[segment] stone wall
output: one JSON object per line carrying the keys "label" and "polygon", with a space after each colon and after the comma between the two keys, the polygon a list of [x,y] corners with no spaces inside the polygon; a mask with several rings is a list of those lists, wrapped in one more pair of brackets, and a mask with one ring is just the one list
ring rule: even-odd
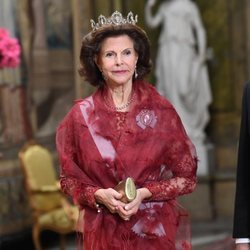
{"label": "stone wall", "polygon": [[208,62],[212,89],[214,99],[210,109],[211,113],[211,120],[207,128],[207,133],[214,148],[214,161],[207,180],[200,180],[196,191],[192,195],[180,199],[182,203],[188,207],[194,219],[225,218],[232,221],[234,209],[235,183],[235,179],[237,164],[237,155],[241,109],[241,102],[243,87],[246,81],[250,78],[249,71],[249,35],[250,25],[249,21],[250,1],[236,0],[229,1],[225,0],[212,0],[208,1],[196,0],[202,14],[202,18],[207,32],[207,36],[210,58]]}

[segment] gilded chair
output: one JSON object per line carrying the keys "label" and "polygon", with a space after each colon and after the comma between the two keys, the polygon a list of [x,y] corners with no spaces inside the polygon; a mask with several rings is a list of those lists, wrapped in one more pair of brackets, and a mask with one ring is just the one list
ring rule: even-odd
{"label": "gilded chair", "polygon": [[78,210],[76,206],[71,205],[61,192],[59,183],[56,177],[52,154],[44,147],[32,141],[25,144],[18,154],[21,167],[22,167],[24,175],[26,189],[29,197],[29,201],[32,211],[33,222],[32,233],[34,245],[36,250],[41,250],[40,233],[44,230],[50,230],[60,234],[61,244],[61,248],[64,249],[64,235],[75,231],[76,223],[78,215]]}

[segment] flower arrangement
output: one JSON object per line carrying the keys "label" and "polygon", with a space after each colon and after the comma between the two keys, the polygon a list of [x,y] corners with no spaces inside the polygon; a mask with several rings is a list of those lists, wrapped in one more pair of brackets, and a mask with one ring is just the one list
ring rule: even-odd
{"label": "flower arrangement", "polygon": [[8,31],[6,29],[2,28],[0,28],[0,69],[3,68],[12,68],[17,67],[20,63],[20,57],[21,49],[17,39],[15,38],[11,38]]}

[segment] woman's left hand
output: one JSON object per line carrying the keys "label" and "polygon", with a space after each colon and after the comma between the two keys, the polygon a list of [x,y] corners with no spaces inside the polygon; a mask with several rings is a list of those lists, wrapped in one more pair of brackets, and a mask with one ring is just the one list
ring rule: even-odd
{"label": "woman's left hand", "polygon": [[132,215],[136,214],[143,200],[152,196],[151,192],[146,188],[139,188],[141,189],[137,189],[137,194],[135,199],[129,203],[124,206],[125,207],[119,206],[117,208],[117,212],[120,216],[123,219],[127,221],[129,220]]}

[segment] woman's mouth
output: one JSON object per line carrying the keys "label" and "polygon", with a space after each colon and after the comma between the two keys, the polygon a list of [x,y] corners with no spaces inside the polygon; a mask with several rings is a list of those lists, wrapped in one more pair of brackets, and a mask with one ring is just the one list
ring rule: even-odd
{"label": "woman's mouth", "polygon": [[123,74],[127,72],[127,70],[116,70],[118,71],[113,71],[114,74]]}

